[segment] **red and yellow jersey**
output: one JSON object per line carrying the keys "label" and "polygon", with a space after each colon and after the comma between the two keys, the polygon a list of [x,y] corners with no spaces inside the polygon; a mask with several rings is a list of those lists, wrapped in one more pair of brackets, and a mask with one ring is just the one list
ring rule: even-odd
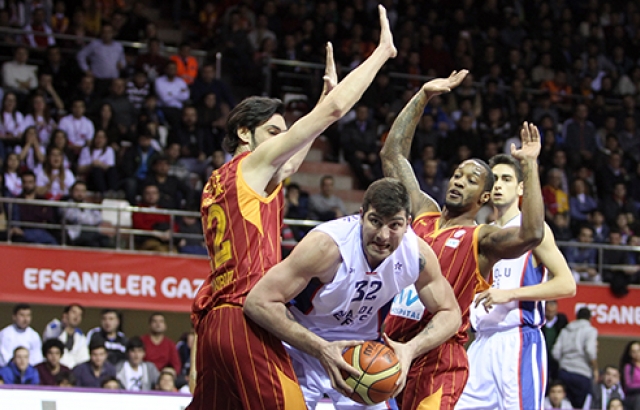
{"label": "red and yellow jersey", "polygon": [[201,209],[203,228],[211,265],[211,274],[199,290],[193,305],[193,312],[197,313],[221,304],[242,305],[248,293],[270,268],[281,261],[281,249],[280,244],[284,202],[281,184],[267,197],[261,196],[248,186],[242,175],[242,161],[251,153],[247,152],[237,156],[217,170],[213,172],[203,191]]}
{"label": "red and yellow jersey", "polygon": [[[439,261],[443,275],[451,285],[460,307],[462,315],[462,323],[457,333],[454,337],[457,342],[465,343],[468,337],[466,332],[470,325],[469,316],[469,310],[476,293],[488,289],[490,286],[481,275],[478,264],[478,235],[481,225],[467,226],[456,226],[440,229],[439,225],[441,214],[437,212],[430,212],[418,216],[412,224],[415,233],[429,244],[434,251]],[[411,339],[422,330],[434,315],[426,311],[418,317],[409,309],[399,309],[399,314],[390,313],[385,323],[385,331],[393,340],[406,341]]]}

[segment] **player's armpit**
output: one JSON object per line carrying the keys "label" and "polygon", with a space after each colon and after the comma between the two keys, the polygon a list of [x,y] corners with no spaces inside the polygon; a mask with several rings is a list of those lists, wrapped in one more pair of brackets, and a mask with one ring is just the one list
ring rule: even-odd
{"label": "player's armpit", "polygon": [[540,244],[542,238],[522,238],[519,227],[503,228],[490,225],[483,225],[479,234],[479,252],[485,256],[492,264],[501,259],[511,259],[516,258]]}

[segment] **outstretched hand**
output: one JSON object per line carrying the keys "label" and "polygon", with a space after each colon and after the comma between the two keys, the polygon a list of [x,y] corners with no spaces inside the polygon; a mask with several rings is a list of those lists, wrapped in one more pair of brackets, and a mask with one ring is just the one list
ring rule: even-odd
{"label": "outstretched hand", "polygon": [[389,48],[388,49],[390,53],[390,58],[394,58],[397,54],[397,50],[393,42],[393,36],[391,30],[389,21],[387,15],[386,8],[380,4],[378,7],[380,23],[381,28],[380,35],[379,47]]}
{"label": "outstretched hand", "polygon": [[459,71],[453,71],[448,78],[437,78],[430,81],[424,84],[422,88],[426,95],[427,99],[431,98],[438,95],[449,92],[453,89],[460,85],[468,73],[467,69]]}
{"label": "outstretched hand", "polygon": [[525,121],[520,132],[522,145],[520,149],[516,149],[515,144],[511,143],[511,155],[515,158],[522,161],[525,160],[536,160],[540,154],[541,148],[541,138],[538,129],[535,125]]}
{"label": "outstretched hand", "polygon": [[325,72],[323,78],[324,85],[323,90],[323,95],[326,95],[337,85],[338,81],[337,72],[334,59],[333,52],[333,47],[331,42],[327,42],[326,47],[326,57]]}

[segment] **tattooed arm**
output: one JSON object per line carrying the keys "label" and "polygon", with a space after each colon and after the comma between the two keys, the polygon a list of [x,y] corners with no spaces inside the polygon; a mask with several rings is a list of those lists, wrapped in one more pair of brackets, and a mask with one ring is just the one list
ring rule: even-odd
{"label": "tattooed arm", "polygon": [[460,72],[454,72],[449,78],[432,80],[424,85],[402,110],[393,124],[380,154],[382,162],[383,172],[385,176],[399,179],[409,190],[411,197],[412,214],[416,216],[426,212],[438,212],[440,208],[433,198],[421,191],[417,180],[408,159],[412,142],[417,125],[429,100],[434,96],[447,92],[461,83],[468,71],[464,70]]}
{"label": "tattooed arm", "polygon": [[344,361],[341,354],[345,348],[363,343],[363,340],[341,341],[330,342],[315,334],[294,320],[288,320],[294,317],[286,307],[287,303],[303,291],[312,278],[317,278],[323,283],[331,282],[342,261],[341,255],[337,245],[330,236],[322,232],[311,232],[302,239],[287,258],[270,269],[249,293],[244,304],[244,313],[259,325],[280,339],[303,352],[317,358],[325,368],[332,382],[332,386],[343,394],[352,392],[339,373],[342,370],[359,377],[358,371]]}
{"label": "tattooed arm", "polygon": [[491,266],[498,260],[515,258],[539,245],[544,237],[544,207],[542,199],[537,160],[540,149],[540,136],[536,126],[525,122],[521,131],[522,148],[518,150],[512,145],[511,150],[512,156],[519,160],[522,167],[524,178],[524,187],[522,201],[522,222],[520,228],[510,228],[502,229],[492,226],[484,226],[479,234],[479,251],[489,262]]}
{"label": "tattooed arm", "polygon": [[461,314],[458,302],[449,283],[441,273],[440,265],[436,255],[430,246],[423,240],[418,238],[420,254],[420,275],[415,284],[420,300],[425,305],[425,310],[435,314],[424,329],[412,339],[406,343],[393,342],[385,334],[385,341],[396,353],[401,364],[401,376],[398,380],[396,394],[404,387],[404,382],[412,361],[416,358],[424,354],[443,343],[455,334],[461,324]]}

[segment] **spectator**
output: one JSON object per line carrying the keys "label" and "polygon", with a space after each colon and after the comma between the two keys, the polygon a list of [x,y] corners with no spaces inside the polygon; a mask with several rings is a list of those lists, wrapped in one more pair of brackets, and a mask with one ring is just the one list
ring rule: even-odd
{"label": "spectator", "polygon": [[83,147],[89,143],[95,134],[95,129],[93,124],[85,115],[85,102],[80,99],[75,99],[72,104],[72,114],[63,117],[60,121],[59,128],[65,132],[68,138],[70,147],[77,155]]}
{"label": "spectator", "polygon": [[69,19],[65,13],[66,9],[65,1],[59,0],[55,2],[53,15],[51,17],[51,27],[55,33],[65,33],[69,27]]}
{"label": "spectator", "polygon": [[136,69],[143,71],[151,82],[155,81],[160,75],[165,72],[165,68],[169,60],[161,55],[160,54],[160,41],[156,38],[150,38],[147,43],[147,53],[139,56],[136,61]]}
{"label": "spectator", "polygon": [[177,55],[173,55],[170,59],[176,64],[176,73],[178,77],[182,78],[187,85],[193,84],[198,74],[198,63],[195,57],[191,56],[191,46],[187,43],[182,43],[179,47]]}
{"label": "spectator", "polygon": [[30,366],[29,350],[22,346],[20,346],[14,349],[11,361],[7,365],[7,366],[0,369],[0,376],[5,384],[9,385],[13,384],[28,385],[36,385],[40,384],[38,372],[31,364]]}
{"label": "spectator", "polygon": [[345,216],[347,213],[344,203],[339,197],[334,194],[334,178],[329,175],[324,175],[320,181],[320,193],[312,195],[309,200],[309,218],[317,220],[326,221]]}
{"label": "spectator", "polygon": [[30,327],[31,321],[31,307],[27,304],[18,304],[13,307],[12,316],[13,324],[6,327],[0,331],[0,366],[6,366],[14,355],[16,348],[23,346],[27,351],[27,360],[29,364],[34,365],[40,363],[43,359],[41,350],[42,346],[42,342],[39,335],[34,329]]}
{"label": "spectator", "polygon": [[10,91],[14,92],[23,96],[27,94],[38,86],[36,74],[37,67],[32,65],[28,65],[29,53],[26,47],[22,46],[18,46],[14,52],[14,59],[3,64],[2,69],[3,87],[5,88],[5,92]]}
{"label": "spectator", "polygon": [[65,108],[64,103],[53,85],[51,74],[44,72],[38,74],[38,87],[31,94],[38,94],[43,96],[47,105],[51,108],[53,115],[57,117],[65,114]]}
{"label": "spectator", "polygon": [[624,404],[623,400],[616,398],[610,400],[606,408],[608,410],[624,410]]}
{"label": "spectator", "polygon": [[604,215],[598,208],[590,214],[589,219],[590,225],[593,231],[594,235],[594,243],[606,243],[609,238],[609,227],[605,220]]}
{"label": "spectator", "polygon": [[638,410],[640,403],[640,342],[636,341],[632,341],[627,344],[620,361],[620,368],[622,375],[622,386],[626,396],[625,401],[625,407],[632,410]]}
{"label": "spectator", "polygon": [[182,363],[182,368],[179,374],[184,377],[188,377],[190,373],[191,361],[191,350],[193,347],[195,340],[195,333],[193,329],[191,331],[183,334],[180,339],[176,346]]}
{"label": "spectator", "polygon": [[66,374],[58,373],[55,378],[56,380],[56,386],[61,387],[72,387],[76,386],[76,379],[73,373],[73,372]]}
{"label": "spectator", "polygon": [[155,162],[156,157],[160,155],[152,146],[152,138],[148,131],[144,131],[138,137],[137,144],[126,150],[123,159],[120,164],[121,185],[125,192],[125,196],[131,205],[136,204],[136,196],[138,192],[138,187],[142,187],[142,183],[150,172],[152,164]]}
{"label": "spectator", "polygon": [[224,136],[227,118],[217,100],[216,94],[212,93],[206,93],[200,104],[196,107],[197,111],[198,125],[204,128],[207,133],[207,138],[211,139],[213,142],[208,145],[214,146],[214,150],[222,149],[221,140],[222,142]]}
{"label": "spectator", "polygon": [[144,182],[144,186],[153,185],[158,188],[160,195],[158,203],[158,208],[173,209],[182,209],[181,203],[190,201],[192,193],[188,186],[181,182],[178,178],[169,175],[169,161],[167,157],[163,155],[158,155],[152,164],[152,172],[148,175]]}
{"label": "spectator", "polygon": [[[640,265],[627,265],[629,262],[629,252],[623,249],[608,249],[603,252],[603,263],[605,266],[603,274],[605,281],[610,283],[612,293],[618,297],[622,297],[628,294],[628,285],[637,281],[637,273],[640,272]],[[624,245],[620,231],[616,226],[610,229],[609,238],[609,245],[620,246]]]}
{"label": "spectator", "polygon": [[625,184],[627,181],[627,172],[622,163],[622,153],[614,151],[609,154],[605,165],[600,167],[597,171],[596,176],[596,182],[598,194],[601,200],[607,198],[612,194],[617,183],[621,183]]}
{"label": "spectator", "polygon": [[598,150],[596,138],[596,129],[593,123],[588,120],[588,109],[586,104],[581,103],[576,106],[573,118],[566,121],[563,125],[563,139],[566,145],[571,148],[572,155],[571,160],[572,164],[577,165],[580,161],[591,162]]}
{"label": "spectator", "polygon": [[113,118],[121,134],[125,135],[135,129],[135,108],[126,93],[126,83],[124,79],[116,78],[111,81],[110,93],[104,100],[104,104],[108,104],[111,106],[113,113]]}
{"label": "spectator", "polygon": [[182,161],[180,157],[180,144],[173,142],[175,143],[169,143],[165,151],[165,156],[167,157],[169,165],[169,171],[168,175],[178,178],[181,182],[185,184],[189,184],[190,178],[190,172]]}
{"label": "spectator", "polygon": [[108,362],[115,365],[115,364],[125,359],[125,348],[127,341],[125,334],[120,330],[121,322],[119,313],[113,309],[104,309],[101,313],[101,323],[100,327],[92,328],[87,334],[87,339],[90,345],[95,344],[104,346],[108,355]]}
{"label": "spectator", "polygon": [[71,95],[70,101],[80,100],[84,101],[85,107],[85,115],[92,117],[96,116],[99,112],[102,105],[102,99],[95,90],[95,81],[94,77],[85,74],[81,79],[75,93]]}
{"label": "spectator", "polygon": [[132,337],[127,344],[126,350],[127,360],[119,362],[116,366],[116,377],[125,390],[130,391],[145,391],[152,390],[158,379],[159,371],[153,363],[144,360],[145,356],[145,346],[139,337]]}
{"label": "spectator", "polygon": [[[177,233],[193,235],[197,237],[197,239],[193,238],[183,238],[179,239],[177,246],[179,253],[195,255],[207,255],[208,253],[203,237],[202,223],[200,218],[192,216],[183,216],[178,219],[177,226]],[[197,213],[198,209],[191,209],[193,211]],[[196,208],[200,208],[197,205]]]}
{"label": "spectator", "polygon": [[570,323],[561,331],[553,350],[553,356],[559,363],[558,379],[565,384],[568,398],[574,408],[582,408],[585,400],[591,390],[592,380],[598,380],[597,349],[597,341],[598,331],[590,324],[591,314],[589,308],[583,307],[577,313],[576,320]]}
{"label": "spectator", "polygon": [[629,116],[624,119],[623,130],[618,135],[619,143],[621,148],[627,157],[636,163],[640,162],[640,133],[637,127],[637,123],[635,117]]}
{"label": "spectator", "polygon": [[627,196],[627,191],[626,184],[622,182],[616,182],[614,185],[612,194],[609,196],[604,198],[601,208],[608,224],[611,226],[615,226],[617,216],[621,213],[631,213],[635,216],[635,207],[632,202]]}
{"label": "spectator", "polygon": [[181,78],[177,76],[177,64],[173,61],[169,61],[166,66],[164,76],[158,77],[155,81],[155,89],[159,104],[160,105],[167,120],[172,127],[178,127],[180,120],[180,113],[185,101],[189,99],[190,95],[189,89],[185,81]]}
{"label": "spectator", "polygon": [[[137,249],[146,251],[165,252],[169,251],[170,230],[174,227],[170,227],[170,216],[161,214],[134,212],[132,216],[132,224],[134,229],[150,231],[150,235],[138,236],[136,238]],[[144,189],[142,197],[142,202],[138,205],[139,207],[157,209],[160,197],[160,191],[156,185],[147,185]]]}
{"label": "spectator", "polygon": [[104,343],[96,340],[89,343],[89,353],[90,357],[89,361],[80,364],[74,367],[72,372],[76,380],[75,385],[79,387],[99,388],[104,380],[110,378],[114,378],[116,374],[115,367],[107,359],[108,354]]}
{"label": "spectator", "polygon": [[115,167],[116,163],[115,153],[112,147],[107,145],[108,141],[106,132],[102,130],[98,130],[88,146],[82,147],[78,161],[78,174],[83,175],[88,187],[92,190],[103,194],[108,191],[114,191],[117,183],[117,171]]}
{"label": "spectator", "polygon": [[96,79],[96,87],[98,95],[102,95],[109,86],[111,80],[119,77],[119,71],[126,65],[123,46],[118,42],[113,40],[113,27],[108,23],[102,25],[100,32],[100,38],[92,41],[86,46],[81,49],[77,54],[78,65],[86,75],[93,75]]}
{"label": "spectator", "polygon": [[[28,223],[52,224],[56,222],[54,208],[40,205],[28,204],[19,204],[14,207],[14,214],[11,220]],[[58,241],[49,231],[43,228],[23,227],[19,225],[12,229],[12,240],[19,242],[36,243],[57,245]],[[45,198],[36,194],[36,177],[34,173],[30,171],[26,171],[21,174],[22,186],[22,192],[19,198],[30,200],[42,200]]]}
{"label": "spectator", "polygon": [[35,94],[31,99],[31,101],[27,115],[24,120],[24,127],[35,126],[40,144],[46,147],[48,144],[52,133],[57,126],[56,122],[53,118],[42,94]]}
{"label": "spectator", "polygon": [[561,213],[569,213],[569,199],[567,193],[562,190],[562,171],[556,168],[552,168],[547,174],[547,184],[542,189],[543,198],[545,206],[545,212],[547,221],[551,221],[556,214]]}
{"label": "spectator", "polygon": [[171,367],[177,372],[181,371],[182,366],[175,343],[165,335],[167,329],[164,314],[157,312],[149,316],[149,334],[145,335],[140,338],[143,342],[146,353],[145,357],[147,361],[153,363],[159,371],[167,367]]}
{"label": "spectator", "polygon": [[196,108],[192,106],[185,106],[182,111],[182,120],[175,132],[172,142],[178,142],[181,146],[181,153],[182,161],[189,171],[202,177],[207,165],[206,159],[211,155],[216,148],[220,148],[222,140],[214,141],[210,132],[204,127],[198,125],[198,116]]}
{"label": "spectator", "polygon": [[567,399],[565,389],[563,383],[559,381],[554,381],[550,383],[548,395],[545,399],[544,408],[545,410],[552,409],[567,409],[572,410],[573,408],[571,404]]}
{"label": "spectator", "polygon": [[39,376],[40,385],[52,386],[56,386],[56,376],[61,373],[70,373],[71,371],[68,367],[61,364],[61,358],[64,353],[64,345],[59,339],[50,339],[45,341],[42,348],[42,353],[45,359],[43,362],[35,366]]}
{"label": "spectator", "polygon": [[116,124],[113,114],[113,109],[109,103],[103,103],[99,111],[98,117],[93,120],[94,128],[97,134],[98,131],[104,131],[107,138],[107,144],[116,152],[121,152],[121,145],[127,146],[129,135],[125,135],[128,130],[122,130],[126,133],[123,135],[120,128]]}
{"label": "spectator", "polygon": [[620,372],[615,366],[607,365],[603,370],[600,380],[593,386],[591,395],[589,395],[585,404],[584,408],[594,410],[604,410],[608,409],[608,403],[615,399],[624,399],[625,397],[620,381]]}
{"label": "spectator", "polygon": [[124,388],[123,386],[118,379],[114,376],[115,377],[108,377],[101,381],[100,386],[102,389],[113,390],[123,390]]}
{"label": "spectator", "polygon": [[151,85],[145,71],[137,70],[132,79],[126,84],[126,94],[136,113],[139,113],[143,105],[145,100],[151,93]]}
{"label": "spectator", "polygon": [[172,372],[163,370],[161,371],[155,386],[155,390],[166,392],[177,392],[175,384],[175,376]]}
{"label": "spectator", "polygon": [[25,34],[25,39],[30,48],[37,48],[44,49],[49,46],[53,46],[56,42],[53,36],[53,32],[50,26],[46,22],[45,10],[42,8],[37,8],[32,12],[31,23],[25,26],[24,30],[31,33]]}
{"label": "spectator", "polygon": [[[570,246],[565,251],[566,261],[570,266],[576,282],[591,282],[602,283],[602,278],[597,269],[597,248],[585,248],[577,246]],[[591,227],[587,226],[580,227],[577,242],[583,244],[589,244],[593,242],[593,231]]]}
{"label": "spectator", "polygon": [[11,92],[6,92],[2,99],[2,116],[0,119],[0,143],[4,143],[5,145],[12,146],[19,142],[25,127],[24,115],[17,109],[17,98],[15,93]]}
{"label": "spectator", "polygon": [[35,170],[36,177],[37,193],[47,199],[58,200],[69,194],[69,189],[75,181],[75,177],[71,170],[64,167],[64,156],[62,151],[57,148],[53,147],[48,150],[44,164]]}
{"label": "spectator", "polygon": [[[100,247],[105,248],[110,246],[110,237],[101,232],[100,228],[106,228],[102,221],[102,214],[100,209],[68,207],[60,209],[62,215],[62,219],[66,222],[68,236],[72,245],[79,246]],[[82,181],[77,181],[70,187],[70,197],[69,202],[79,204],[86,203],[87,189],[86,183]]]}
{"label": "spectator", "polygon": [[79,68],[74,59],[63,59],[60,47],[55,45],[47,48],[45,63],[38,68],[38,72],[50,75],[51,76],[53,88],[62,96],[69,96],[81,75]]}
{"label": "spectator", "polygon": [[578,223],[583,224],[587,222],[589,213],[597,209],[598,204],[596,199],[591,194],[589,191],[589,187],[585,181],[579,178],[576,178],[573,183],[572,195],[569,200],[570,214],[573,223]]}
{"label": "spectator", "polygon": [[369,118],[369,108],[364,105],[360,105],[355,109],[356,115],[355,119],[344,126],[341,137],[341,144],[345,157],[356,177],[360,189],[366,189],[370,183],[379,178],[381,174],[379,155],[380,148],[376,125]]}
{"label": "spectator", "polygon": [[542,330],[545,340],[548,364],[548,381],[557,379],[559,367],[558,361],[552,355],[553,348],[562,329],[564,329],[568,323],[568,320],[565,314],[558,312],[558,303],[554,300],[550,300],[545,303],[545,324]]}
{"label": "spectator", "polygon": [[22,134],[21,144],[16,146],[13,153],[17,154],[21,165],[21,168],[33,171],[42,166],[45,161],[46,152],[45,147],[41,144],[35,126],[28,126]]}
{"label": "spectator", "polygon": [[84,309],[80,304],[71,304],[64,308],[61,320],[55,319],[48,323],[43,332],[43,338],[45,342],[51,339],[58,339],[63,345],[63,353],[60,362],[63,365],[72,368],[79,364],[89,360],[89,356],[87,338],[79,327],[82,321]]}
{"label": "spectator", "polygon": [[3,195],[14,197],[18,197],[22,192],[22,181],[19,175],[20,167],[20,161],[18,155],[14,153],[10,153],[7,157],[4,166],[4,180]]}

